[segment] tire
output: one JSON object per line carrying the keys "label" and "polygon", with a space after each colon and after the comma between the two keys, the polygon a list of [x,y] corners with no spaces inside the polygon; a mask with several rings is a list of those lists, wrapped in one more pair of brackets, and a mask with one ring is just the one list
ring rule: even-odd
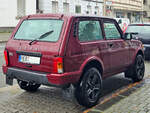
{"label": "tire", "polygon": [[93,67],[94,68],[89,68],[84,74],[83,72],[83,77],[80,82],[77,86],[75,91],[75,95],[77,100],[79,104],[89,108],[90,107],[94,106],[95,105],[96,105],[99,100],[102,88],[102,81],[100,72],[97,70],[99,69],[97,69]]}
{"label": "tire", "polygon": [[18,86],[19,84],[20,88],[29,92],[33,92],[37,91],[37,90],[40,86],[40,84],[35,84],[28,82],[20,80],[16,80],[18,81]]}
{"label": "tire", "polygon": [[137,55],[135,59],[134,65],[131,67],[125,72],[125,76],[130,78],[134,81],[132,82],[138,82],[142,80],[144,76],[145,70],[144,57],[143,59],[142,55]]}

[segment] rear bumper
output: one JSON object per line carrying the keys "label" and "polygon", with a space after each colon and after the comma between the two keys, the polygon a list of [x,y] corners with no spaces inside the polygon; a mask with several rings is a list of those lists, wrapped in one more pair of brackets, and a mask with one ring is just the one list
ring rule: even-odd
{"label": "rear bumper", "polygon": [[12,67],[3,66],[3,73],[6,74],[6,83],[10,85],[13,85],[13,79],[17,79],[26,81],[33,82],[39,84],[47,85],[50,86],[63,87],[63,86],[68,84],[77,82],[78,81],[80,77],[80,73],[78,72],[71,73],[57,74],[52,74],[40,72],[29,70],[24,69],[20,68]]}

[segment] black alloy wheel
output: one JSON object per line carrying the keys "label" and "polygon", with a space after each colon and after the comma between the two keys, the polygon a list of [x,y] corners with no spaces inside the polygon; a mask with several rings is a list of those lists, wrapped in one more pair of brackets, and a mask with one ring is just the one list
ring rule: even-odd
{"label": "black alloy wheel", "polygon": [[98,101],[100,97],[102,85],[102,81],[100,72],[95,68],[94,67],[89,69],[84,73],[84,74],[82,79],[79,85],[76,89],[76,96],[77,100],[79,103],[80,104],[86,107],[91,107],[97,104]]}
{"label": "black alloy wheel", "polygon": [[145,70],[144,58],[140,55],[137,55],[136,58],[134,68],[134,75],[132,76],[132,80],[135,82],[141,81],[142,80],[144,76]]}

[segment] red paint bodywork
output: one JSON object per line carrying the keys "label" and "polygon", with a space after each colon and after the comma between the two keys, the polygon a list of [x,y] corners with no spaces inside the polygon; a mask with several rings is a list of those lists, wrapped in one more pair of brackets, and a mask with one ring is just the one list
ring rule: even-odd
{"label": "red paint bodywork", "polygon": [[[134,40],[125,40],[120,37],[120,39],[116,40],[106,40],[104,34],[104,39],[102,40],[87,42],[82,42],[82,43],[78,40],[78,36],[76,37],[73,36],[74,29],[74,25],[78,20],[79,19],[84,18],[88,19],[93,19],[97,18],[101,23],[103,19],[104,20],[110,18],[98,17],[91,17],[81,16],[53,14],[44,14],[40,15],[31,15],[23,18],[18,24],[12,34],[6,46],[5,50],[7,50],[9,54],[9,66],[3,65],[3,71],[6,75],[8,67],[13,67],[22,68],[24,69],[49,73],[47,74],[47,78],[51,84],[61,85],[70,83],[74,83],[78,82],[82,74],[83,70],[88,63],[94,61],[94,60],[99,62],[103,71],[102,76],[103,74],[102,78],[105,78],[112,75],[125,71],[127,67],[133,64],[137,52],[142,51],[142,45],[140,41]],[[55,43],[49,42],[42,42],[36,41],[33,45],[29,45],[30,41],[20,40],[14,40],[13,38],[18,29],[20,25],[25,19],[60,19],[64,21],[63,27],[62,30],[59,40]],[[40,65],[32,65],[32,69],[31,67],[27,67],[26,64],[18,62],[18,55],[15,51],[36,52],[40,53],[42,54],[41,61]],[[53,73],[53,62],[56,57],[62,57],[63,59],[63,63],[64,73],[60,74],[56,73]],[[111,49],[108,45],[109,43],[113,43],[113,47]],[[123,35],[118,25],[117,25],[120,32]]]}

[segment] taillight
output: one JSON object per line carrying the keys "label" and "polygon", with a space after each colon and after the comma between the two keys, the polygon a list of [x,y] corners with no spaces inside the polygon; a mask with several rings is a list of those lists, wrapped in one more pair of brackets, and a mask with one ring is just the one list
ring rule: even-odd
{"label": "taillight", "polygon": [[6,66],[8,66],[8,51],[6,50],[4,50],[4,59],[5,57]]}
{"label": "taillight", "polygon": [[53,72],[56,73],[63,73],[63,58],[59,57],[58,57],[54,59],[53,66]]}

